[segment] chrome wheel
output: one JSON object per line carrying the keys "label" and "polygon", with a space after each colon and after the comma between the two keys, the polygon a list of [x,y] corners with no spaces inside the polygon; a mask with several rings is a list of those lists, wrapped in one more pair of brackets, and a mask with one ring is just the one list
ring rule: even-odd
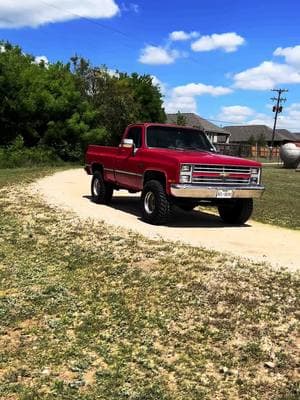
{"label": "chrome wheel", "polygon": [[94,195],[99,196],[100,192],[101,184],[98,178],[94,178],[93,185],[93,189]]}
{"label": "chrome wheel", "polygon": [[148,214],[152,214],[154,212],[155,208],[155,196],[153,192],[150,191],[146,193],[144,200],[144,206],[145,210]]}
{"label": "chrome wheel", "polygon": [[142,219],[146,222],[156,225],[160,225],[166,223],[168,219],[170,212],[170,204],[166,193],[162,183],[155,180],[151,180],[146,182],[143,189],[141,197]]}

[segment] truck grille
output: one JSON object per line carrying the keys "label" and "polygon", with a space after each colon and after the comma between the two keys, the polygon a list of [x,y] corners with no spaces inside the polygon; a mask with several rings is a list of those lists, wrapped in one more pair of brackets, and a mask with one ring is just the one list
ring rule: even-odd
{"label": "truck grille", "polygon": [[202,184],[207,185],[246,185],[250,185],[251,167],[235,166],[209,165],[196,164],[193,167],[192,183]]}

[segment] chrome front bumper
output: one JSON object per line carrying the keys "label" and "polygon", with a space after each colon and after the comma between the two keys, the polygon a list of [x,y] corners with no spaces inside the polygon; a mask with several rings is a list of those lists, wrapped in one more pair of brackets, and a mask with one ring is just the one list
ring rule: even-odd
{"label": "chrome front bumper", "polygon": [[[252,186],[240,187],[216,186],[218,187],[210,186],[203,186],[192,184],[172,184],[170,190],[172,195],[176,197],[187,198],[196,198],[200,199],[209,198],[223,198],[219,196],[220,191],[228,192],[232,191],[230,198],[257,198],[261,197],[265,189],[263,186]],[[228,198],[224,196],[224,198]]]}

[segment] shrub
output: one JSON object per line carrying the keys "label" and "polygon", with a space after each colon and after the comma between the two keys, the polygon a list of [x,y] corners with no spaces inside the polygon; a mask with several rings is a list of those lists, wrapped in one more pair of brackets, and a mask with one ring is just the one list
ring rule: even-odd
{"label": "shrub", "polygon": [[46,147],[40,146],[29,148],[25,147],[23,139],[21,136],[18,136],[13,143],[13,144],[5,148],[0,148],[0,168],[6,168],[29,167],[39,165],[56,165],[64,163],[55,153],[53,150]]}

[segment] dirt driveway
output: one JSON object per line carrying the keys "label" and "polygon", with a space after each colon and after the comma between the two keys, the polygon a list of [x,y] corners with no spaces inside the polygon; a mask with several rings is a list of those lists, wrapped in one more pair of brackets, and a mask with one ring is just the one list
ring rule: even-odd
{"label": "dirt driveway", "polygon": [[249,221],[247,225],[240,227],[230,227],[221,222],[217,216],[197,211],[189,212],[179,212],[168,226],[154,226],[147,224],[140,220],[139,195],[132,195],[124,191],[116,191],[112,204],[108,206],[94,204],[90,199],[90,177],[81,169],[72,169],[49,176],[38,181],[32,186],[32,190],[41,194],[47,203],[53,206],[61,207],[74,212],[81,218],[91,218],[100,220],[112,225],[132,230],[151,238],[160,238],[173,241],[180,241],[190,245],[203,247],[229,253],[259,262],[264,261],[275,267],[283,266],[293,270],[300,269],[300,232]]}

